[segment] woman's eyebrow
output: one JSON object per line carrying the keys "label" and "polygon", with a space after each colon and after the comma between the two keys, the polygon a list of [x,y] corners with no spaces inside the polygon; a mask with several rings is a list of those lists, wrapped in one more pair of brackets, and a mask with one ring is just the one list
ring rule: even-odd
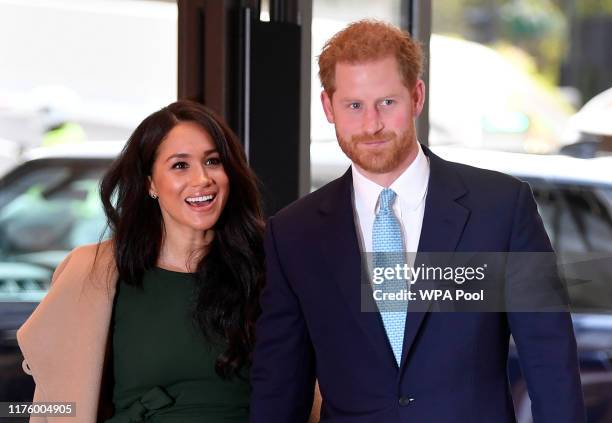
{"label": "woman's eyebrow", "polygon": [[[187,153],[176,153],[169,156],[166,160],[166,162],[171,160],[174,159],[183,159],[191,157],[191,154]],[[217,148],[213,148],[208,150],[204,151],[204,156],[208,156],[209,155],[217,152]]]}
{"label": "woman's eyebrow", "polygon": [[191,155],[187,153],[177,153],[170,156],[166,159],[166,162],[171,160],[172,159],[185,158],[189,158]]}

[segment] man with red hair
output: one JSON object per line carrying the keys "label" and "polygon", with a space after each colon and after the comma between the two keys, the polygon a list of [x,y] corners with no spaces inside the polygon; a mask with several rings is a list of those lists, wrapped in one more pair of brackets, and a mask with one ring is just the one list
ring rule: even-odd
{"label": "man with red hair", "polygon": [[[267,283],[261,298],[262,314],[257,324],[257,340],[252,371],[251,423],[298,423],[307,421],[313,398],[313,387],[317,378],[322,398],[321,421],[333,423],[458,422],[515,422],[506,369],[510,334],[515,340],[532,403],[535,422],[585,422],[575,342],[570,315],[566,310],[550,312],[520,312],[516,310],[443,313],[410,302],[392,310],[377,299],[375,311],[364,308],[361,253],[373,252],[373,260],[386,260],[395,253],[486,252],[546,253],[555,258],[528,185],[508,176],[442,160],[416,141],[415,121],[423,109],[425,86],[421,79],[422,49],[409,35],[388,24],[375,21],[354,22],[327,42],[319,58],[322,104],[328,121],[334,125],[340,146],[353,164],[343,176],[286,208],[269,220],[266,239]],[[505,276],[509,291],[532,275],[517,267]]]}

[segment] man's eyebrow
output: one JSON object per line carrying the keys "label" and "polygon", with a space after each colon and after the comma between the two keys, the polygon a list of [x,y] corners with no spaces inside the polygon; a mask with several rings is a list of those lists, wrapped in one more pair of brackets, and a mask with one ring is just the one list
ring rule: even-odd
{"label": "man's eyebrow", "polygon": [[[359,103],[363,102],[362,100],[355,98],[348,97],[342,98],[342,96],[339,100],[339,102],[344,103]],[[382,96],[377,97],[376,102],[382,101],[382,100],[391,98],[395,98],[399,97],[399,94],[395,93],[389,93],[389,94]]]}
{"label": "man's eyebrow", "polygon": [[399,94],[395,93],[390,93],[386,95],[379,98],[379,100],[382,100],[391,98],[395,98],[399,96]]}

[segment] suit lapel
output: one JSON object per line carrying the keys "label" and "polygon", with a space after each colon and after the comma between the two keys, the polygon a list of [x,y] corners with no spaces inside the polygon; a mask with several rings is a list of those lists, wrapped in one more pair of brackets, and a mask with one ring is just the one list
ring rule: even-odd
{"label": "suit lapel", "polygon": [[[456,201],[466,194],[467,190],[461,181],[449,165],[430,151],[427,147],[423,146],[423,150],[430,160],[430,174],[423,221],[419,244],[418,253],[452,252],[456,249],[469,216],[469,210]],[[431,302],[416,302],[416,307],[408,311],[403,344],[401,367],[404,367],[408,356],[427,313],[431,306]],[[417,254],[417,262],[428,262],[427,254]]]}
{"label": "suit lapel", "polygon": [[334,280],[338,285],[350,309],[351,313],[366,337],[374,346],[384,361],[393,364],[395,360],[379,313],[371,295],[365,290],[369,289],[369,283],[363,279],[362,262],[355,225],[354,213],[352,203],[352,175],[350,168],[336,183],[336,187],[322,204],[320,208],[321,218],[321,240],[323,254]]}
{"label": "suit lapel", "polygon": [[[362,263],[356,231],[352,199],[352,174],[350,169],[336,182],[334,188],[320,206],[322,234],[321,238],[323,255],[332,274],[350,308],[357,323],[383,359],[391,365],[396,363],[379,313],[362,311],[376,306],[371,295],[362,292],[367,283],[362,278]],[[422,147],[430,162],[430,174],[422,228],[418,250],[419,253],[452,252],[456,249],[470,213],[458,200],[467,193],[465,186],[447,163],[432,153],[426,146]],[[431,304],[421,302],[407,314],[401,364],[400,368],[404,368],[408,356]],[[417,261],[424,259],[422,254],[417,256]]]}

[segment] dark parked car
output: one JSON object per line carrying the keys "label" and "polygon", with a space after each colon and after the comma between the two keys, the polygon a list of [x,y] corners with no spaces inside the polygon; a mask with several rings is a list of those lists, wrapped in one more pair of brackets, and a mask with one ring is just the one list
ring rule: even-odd
{"label": "dark parked car", "polygon": [[89,142],[84,144],[33,150],[26,155],[24,162],[0,179],[0,401],[29,401],[33,396],[33,379],[22,371],[22,357],[16,341],[16,330],[26,319],[46,293],[54,269],[70,250],[79,245],[98,241],[104,235],[105,219],[99,199],[98,186],[101,176],[122,147],[122,143],[110,142]]}

